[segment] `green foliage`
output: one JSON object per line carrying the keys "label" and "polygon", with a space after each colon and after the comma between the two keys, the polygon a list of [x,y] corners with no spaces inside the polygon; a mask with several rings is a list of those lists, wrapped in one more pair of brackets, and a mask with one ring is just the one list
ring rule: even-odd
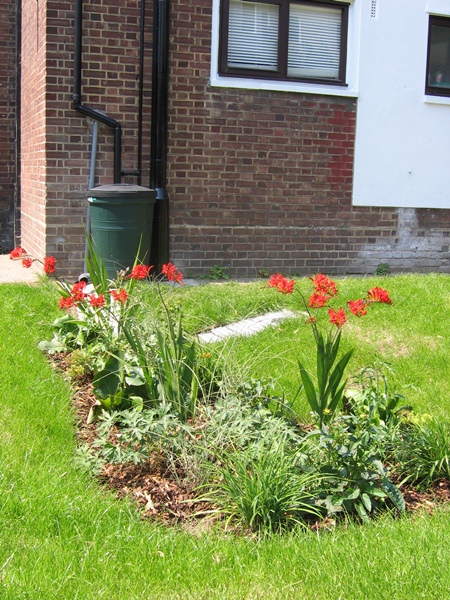
{"label": "green foliage", "polygon": [[423,422],[407,424],[402,430],[394,449],[394,457],[398,462],[397,471],[404,481],[417,486],[422,489],[427,489],[437,480],[445,478],[450,479],[450,422],[444,419],[430,418]]}
{"label": "green foliage", "polygon": [[390,269],[390,265],[387,263],[380,263],[377,267],[375,271],[375,275],[379,276],[383,276],[387,275]]}
{"label": "green foliage", "polygon": [[167,340],[161,330],[156,330],[157,347],[160,361],[157,368],[158,380],[158,391],[160,399],[164,402],[169,404],[179,416],[182,422],[194,417],[198,393],[198,377],[196,371],[196,346],[195,341],[188,341],[184,336],[180,314],[176,328],[175,328],[169,312],[166,311],[168,330]]}
{"label": "green foliage", "polygon": [[381,369],[393,371],[387,364],[383,363],[379,366],[377,365],[370,367],[363,368],[360,373],[352,378],[351,386],[345,390],[345,395],[346,409],[355,415],[362,416],[367,415],[368,420],[378,425],[386,426],[388,429],[395,430],[401,422],[403,416],[413,408],[409,405],[399,405],[404,399],[403,395],[396,393],[391,393],[387,377]]}
{"label": "green foliage", "polygon": [[229,278],[228,274],[226,272],[226,267],[224,267],[217,265],[213,265],[210,269],[209,274],[209,278],[216,281],[223,280],[228,280]]}
{"label": "green foliage", "polygon": [[343,510],[348,513],[356,512],[361,519],[367,521],[371,512],[382,508],[387,498],[391,501],[397,510],[404,511],[405,504],[401,493],[391,480],[381,459],[386,438],[386,429],[376,425],[373,421],[367,418],[362,419],[354,415],[342,415],[327,425],[323,424],[320,429],[310,434],[310,438],[316,438],[313,443],[318,454],[310,453],[316,469],[328,476],[332,491],[317,502],[331,512],[338,512]]}
{"label": "green foliage", "polygon": [[276,444],[269,449],[263,444],[259,444],[256,448],[251,446],[244,450],[221,453],[216,469],[216,482],[210,488],[209,493],[200,499],[212,501],[221,514],[240,521],[244,527],[259,532],[272,532],[286,530],[297,524],[304,523],[307,518],[319,516],[319,511],[314,505],[312,496],[308,489],[312,486],[317,487],[321,477],[317,474],[305,474],[298,470],[296,454],[286,452],[282,444]]}
{"label": "green foliage", "polygon": [[342,399],[346,381],[344,374],[345,369],[354,351],[350,350],[341,357],[335,365],[339,348],[341,336],[340,329],[335,336],[328,333],[324,336],[321,332],[316,331],[316,351],[317,361],[316,366],[317,388],[303,365],[298,359],[302,385],[298,393],[304,390],[308,402],[313,413],[318,416],[320,423],[326,422],[332,419]]}

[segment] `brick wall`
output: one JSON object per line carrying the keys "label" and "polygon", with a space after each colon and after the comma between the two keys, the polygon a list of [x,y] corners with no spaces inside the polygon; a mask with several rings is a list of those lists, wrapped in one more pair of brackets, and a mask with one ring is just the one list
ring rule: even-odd
{"label": "brick wall", "polygon": [[372,273],[380,262],[388,262],[393,270],[450,270],[449,238],[450,216],[448,211],[351,207],[352,171],[356,108],[355,100],[287,93],[211,88],[209,82],[211,15],[211,0],[195,0],[189,3],[174,0],[172,9],[171,84],[169,170],[169,191],[171,214],[171,257],[183,270],[198,274],[216,265],[230,268],[230,273],[243,276],[255,275],[260,271],[281,271],[293,273],[309,273],[322,270],[328,273]]}
{"label": "brick wall", "polygon": [[[70,0],[24,0],[23,13],[23,155],[22,166],[23,246],[38,257],[53,254],[58,260],[59,272],[71,276],[79,275],[83,267],[84,238],[92,133],[92,122],[73,109],[74,2]],[[137,166],[138,90],[140,0],[97,0],[93,3],[84,2],[83,33],[82,103],[90,108],[102,111],[122,124],[122,169],[135,171]],[[113,130],[101,124],[99,131],[95,186],[113,182]],[[143,139],[145,147],[142,185],[148,185],[149,162],[150,68],[151,54],[147,47],[145,66],[146,77]],[[151,39],[151,17],[149,13],[146,23],[146,38]],[[136,177],[124,177],[125,182],[136,183]]]}
{"label": "brick wall", "polygon": [[16,138],[15,120],[16,116],[16,26],[15,3],[11,1],[3,1],[0,5],[0,87],[1,91],[0,100],[0,251],[9,251],[14,245],[14,210],[16,170],[15,164]]}
{"label": "brick wall", "polygon": [[[351,207],[351,194],[356,105],[355,100],[288,93],[211,88],[209,84],[211,29],[211,0],[171,1],[168,191],[170,206],[170,258],[187,273],[202,274],[215,265],[229,268],[230,275],[251,276],[263,271],[349,273],[371,273],[380,262],[388,262],[394,270],[450,270],[449,253],[450,217],[448,211],[368,208]],[[91,124],[72,108],[73,64],[73,0],[23,0],[23,160],[22,164],[23,246],[39,256],[52,253],[58,258],[61,272],[77,276],[82,266],[91,134]],[[103,111],[123,124],[123,169],[136,169],[138,72],[139,0],[96,0],[85,4],[82,102],[88,106]],[[149,117],[151,90],[151,1],[148,5],[145,86],[146,109],[144,129],[144,185],[148,185]],[[112,183],[112,131],[103,125],[100,130],[96,184]]]}

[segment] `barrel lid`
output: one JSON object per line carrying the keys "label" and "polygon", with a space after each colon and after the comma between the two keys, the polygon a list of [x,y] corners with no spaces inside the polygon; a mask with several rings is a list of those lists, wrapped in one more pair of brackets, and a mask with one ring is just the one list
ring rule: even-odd
{"label": "barrel lid", "polygon": [[90,189],[87,192],[88,196],[93,197],[123,197],[129,194],[135,197],[143,195],[148,196],[155,196],[155,190],[143,186],[124,183],[117,183],[115,184],[109,184]]}

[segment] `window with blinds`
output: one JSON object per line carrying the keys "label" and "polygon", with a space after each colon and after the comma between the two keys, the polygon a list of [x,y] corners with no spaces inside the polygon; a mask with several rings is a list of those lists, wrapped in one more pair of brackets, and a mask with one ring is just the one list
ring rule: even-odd
{"label": "window with blinds", "polygon": [[220,73],[225,75],[277,79],[288,79],[343,84],[345,83],[348,6],[344,3],[289,0],[222,0],[221,9],[221,36],[219,66]]}

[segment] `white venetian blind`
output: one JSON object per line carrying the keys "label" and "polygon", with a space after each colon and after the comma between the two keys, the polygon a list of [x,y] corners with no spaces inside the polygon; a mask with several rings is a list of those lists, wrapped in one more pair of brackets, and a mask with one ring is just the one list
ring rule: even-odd
{"label": "white venetian blind", "polygon": [[279,10],[277,5],[251,2],[246,2],[239,0],[230,0],[227,63],[230,68],[242,68],[273,71],[277,69],[278,59],[278,28]]}
{"label": "white venetian blind", "polygon": [[339,78],[340,47],[341,37],[341,9],[337,8],[319,7],[291,4],[289,22],[288,75],[292,77],[302,77],[321,78],[335,80]]}

